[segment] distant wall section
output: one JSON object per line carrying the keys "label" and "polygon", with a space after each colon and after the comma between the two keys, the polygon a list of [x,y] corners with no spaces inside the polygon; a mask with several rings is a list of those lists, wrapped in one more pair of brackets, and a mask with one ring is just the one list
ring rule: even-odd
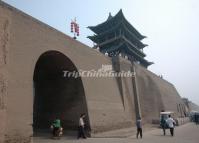
{"label": "distant wall section", "polygon": [[142,116],[145,122],[151,123],[153,119],[158,119],[161,111],[171,111],[175,112],[176,117],[184,117],[185,110],[185,106],[181,98],[176,89],[172,84],[158,76],[142,67],[139,65],[135,64],[136,70],[137,81],[139,92],[140,101]]}

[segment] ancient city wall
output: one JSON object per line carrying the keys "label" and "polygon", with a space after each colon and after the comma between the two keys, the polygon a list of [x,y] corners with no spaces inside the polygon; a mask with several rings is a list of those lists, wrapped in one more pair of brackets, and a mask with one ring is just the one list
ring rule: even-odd
{"label": "ancient city wall", "polygon": [[[9,85],[7,99],[7,104],[6,113],[7,111],[6,138],[7,142],[13,142],[19,140],[23,140],[24,142],[28,142],[33,133],[32,127],[33,121],[33,100],[34,96],[33,81],[33,77],[35,65],[40,56],[47,51],[58,51],[62,53],[71,60],[78,69],[87,70],[97,70],[101,68],[103,64],[112,64],[111,60],[97,51],[93,50],[56,30],[9,6],[1,2],[1,8],[3,15],[10,13],[9,18],[10,37],[9,44],[9,62],[8,66],[9,72],[9,78],[8,83]],[[115,78],[82,78],[85,94],[86,102],[88,110],[88,115],[92,133],[107,130],[125,127],[132,125],[132,117],[133,119],[132,107],[128,107],[130,103],[127,98],[123,99],[121,91],[120,92]],[[128,80],[124,80],[126,88],[123,92],[127,92],[129,97],[130,92],[127,88]]]}
{"label": "ancient city wall", "polygon": [[174,86],[172,84],[158,76],[142,67],[138,65],[136,65],[136,74],[138,78],[137,82],[139,90],[140,102],[142,113],[143,118],[146,122],[151,123],[153,119],[158,119],[159,117],[159,113],[163,110],[168,111],[172,111],[176,113],[176,117],[183,117],[184,115],[184,107],[182,106],[185,106],[182,100]]}
{"label": "ancient city wall", "polygon": [[[13,142],[20,140],[20,141],[29,142],[30,138],[33,134],[33,113],[34,91],[33,77],[36,63],[41,55],[48,51],[57,51],[63,54],[69,59],[71,60],[78,70],[97,70],[103,67],[101,65],[113,65],[114,70],[122,70],[127,71],[132,69],[131,63],[124,59],[113,59],[106,57],[98,51],[94,50],[87,46],[52,28],[17,10],[1,2],[0,3],[0,75],[0,117],[1,119],[0,128],[4,128],[6,124],[6,131],[1,129],[0,134],[2,136],[6,134],[6,142]],[[85,94],[86,104],[88,112],[88,117],[87,119],[91,128],[91,134],[102,131],[134,126],[135,120],[135,114],[133,88],[132,78],[116,78],[112,77],[108,78],[91,78],[81,77]],[[142,115],[145,122],[151,122],[152,119],[159,116],[159,112],[163,109],[177,111],[176,104],[181,103],[181,99],[173,85],[155,75],[141,66],[136,65],[137,85],[138,85]],[[119,60],[117,64],[114,60]]]}
{"label": "ancient city wall", "polygon": [[0,143],[3,142],[4,138],[6,121],[6,98],[8,94],[8,61],[9,46],[10,28],[10,14],[8,10],[2,8],[1,4],[0,7],[0,121]]}

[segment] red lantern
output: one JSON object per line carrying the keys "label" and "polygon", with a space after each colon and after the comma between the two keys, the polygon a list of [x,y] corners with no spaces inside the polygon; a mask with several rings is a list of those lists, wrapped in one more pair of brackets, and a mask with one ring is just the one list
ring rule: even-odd
{"label": "red lantern", "polygon": [[75,24],[75,31],[77,34],[77,24]]}
{"label": "red lantern", "polygon": [[79,25],[77,23],[77,36],[79,36]]}
{"label": "red lantern", "polygon": [[76,40],[76,36],[79,36],[79,26],[76,22],[76,18],[73,22],[72,20],[70,25],[71,27],[71,33],[74,33],[74,37]]}
{"label": "red lantern", "polygon": [[75,22],[71,22],[71,31],[73,34],[74,23]]}

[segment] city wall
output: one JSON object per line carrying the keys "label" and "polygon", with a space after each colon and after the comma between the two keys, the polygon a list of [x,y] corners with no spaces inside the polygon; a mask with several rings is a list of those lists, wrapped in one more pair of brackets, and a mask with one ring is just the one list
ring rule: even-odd
{"label": "city wall", "polygon": [[[99,70],[104,65],[112,65],[115,70],[123,70],[125,71],[132,70],[132,64],[125,59],[120,58],[116,59],[117,63],[112,59],[103,55],[98,51],[91,48],[77,41],[49,26],[0,1],[0,120],[0,142],[6,141],[7,142],[30,142],[31,138],[33,135],[33,122],[34,86],[33,78],[36,64],[41,55],[47,52],[52,51],[61,53],[71,61],[78,70]],[[85,108],[87,111],[87,121],[90,127],[90,131],[89,133],[91,136],[97,132],[99,132],[135,126],[135,119],[134,92],[132,78],[128,77],[122,78],[108,77],[110,78],[92,78],[80,77],[84,88]],[[135,64],[136,73],[137,79],[136,83],[138,86],[138,94],[140,98],[140,104],[143,121],[147,123],[151,123],[153,118],[158,118],[160,110],[171,110],[178,113],[176,105],[182,103],[181,99],[173,85],[162,79],[139,65]],[[77,116],[75,111],[79,112],[77,107],[74,111],[75,117]],[[59,65],[59,58],[57,62]]]}

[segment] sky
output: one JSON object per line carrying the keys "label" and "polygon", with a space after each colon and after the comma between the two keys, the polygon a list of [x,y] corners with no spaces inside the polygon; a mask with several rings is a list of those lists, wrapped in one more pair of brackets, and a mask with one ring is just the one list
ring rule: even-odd
{"label": "sky", "polygon": [[94,34],[86,27],[90,26],[94,26],[103,22],[108,18],[109,12],[114,16],[121,8],[127,20],[143,35],[148,37],[141,42],[150,45],[143,49],[147,56],[146,59],[149,61],[153,61],[155,64],[149,67],[149,70],[159,75],[163,75],[163,77],[174,85],[178,91],[181,97],[185,97],[199,105],[199,54],[199,0],[69,0],[2,0],[5,2],[15,7],[49,25],[70,36],[73,36],[70,32],[70,23],[72,19],[76,18],[77,22],[80,26],[80,35],[78,40],[87,45],[92,47],[93,43],[86,37]]}

